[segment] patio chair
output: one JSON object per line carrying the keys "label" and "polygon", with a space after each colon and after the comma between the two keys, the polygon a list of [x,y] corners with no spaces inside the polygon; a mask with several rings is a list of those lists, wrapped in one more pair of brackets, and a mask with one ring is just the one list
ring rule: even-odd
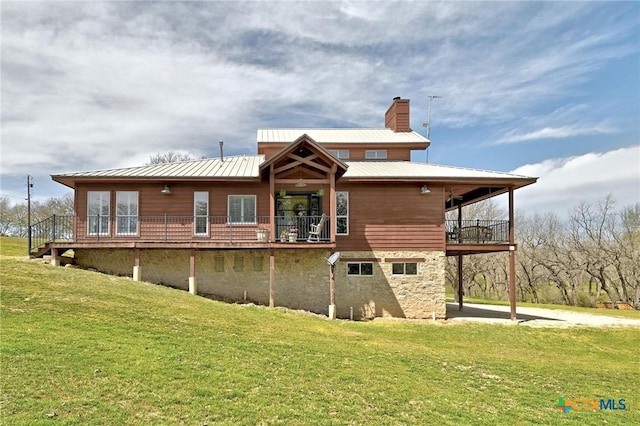
{"label": "patio chair", "polygon": [[323,213],[318,224],[312,224],[308,236],[307,242],[319,242],[320,240],[320,235],[323,229],[323,226],[326,219],[326,214]]}

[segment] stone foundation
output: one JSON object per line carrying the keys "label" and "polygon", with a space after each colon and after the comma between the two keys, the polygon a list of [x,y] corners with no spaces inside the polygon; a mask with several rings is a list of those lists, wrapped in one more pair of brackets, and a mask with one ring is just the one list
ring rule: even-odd
{"label": "stone foundation", "polygon": [[[359,319],[385,316],[413,318],[444,318],[446,314],[445,293],[445,252],[368,252],[344,252],[335,267],[335,312],[337,317]],[[196,250],[195,271],[198,293],[210,295],[224,300],[246,302],[269,305],[269,250]],[[327,250],[288,249],[275,251],[275,305],[329,315],[329,266],[325,260],[332,253]],[[140,251],[140,279],[189,291],[189,272],[190,250],[173,250],[149,249]],[[76,264],[93,268],[106,273],[132,277],[135,259],[133,250],[119,249],[78,249],[76,253]],[[347,276],[347,264],[351,262],[373,262],[373,276]],[[393,261],[416,262],[418,266],[417,275],[392,275]]]}

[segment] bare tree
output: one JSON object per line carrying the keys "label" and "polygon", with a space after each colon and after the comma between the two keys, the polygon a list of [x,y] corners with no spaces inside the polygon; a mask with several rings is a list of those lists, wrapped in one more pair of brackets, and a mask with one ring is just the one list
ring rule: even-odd
{"label": "bare tree", "polygon": [[570,247],[580,264],[581,269],[591,276],[607,294],[611,301],[617,301],[624,298],[612,277],[613,268],[619,261],[617,252],[620,248],[613,248],[612,243],[615,239],[616,229],[614,209],[615,202],[611,196],[608,196],[595,207],[585,202],[581,203],[573,209],[570,215]]}
{"label": "bare tree", "polygon": [[194,157],[187,153],[172,151],[162,153],[158,153],[154,155],[149,157],[149,162],[144,165],[160,164],[165,163],[169,163],[194,160]]}
{"label": "bare tree", "polygon": [[10,235],[11,224],[12,225],[10,218],[11,204],[8,197],[4,196],[0,196],[0,236]]}

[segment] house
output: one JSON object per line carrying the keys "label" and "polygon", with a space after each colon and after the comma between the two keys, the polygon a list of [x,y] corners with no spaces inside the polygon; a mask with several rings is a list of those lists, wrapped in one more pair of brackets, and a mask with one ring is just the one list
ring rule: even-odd
{"label": "house", "polygon": [[[264,129],[257,132],[257,155],[223,157],[204,159],[174,163],[53,175],[52,179],[75,190],[74,217],[53,217],[31,227],[34,254],[50,253],[55,264],[62,250],[73,248],[77,264],[108,273],[131,276],[136,280],[159,283],[231,301],[244,301],[306,310],[343,318],[368,318],[379,316],[418,318],[445,318],[445,256],[457,256],[461,266],[462,255],[495,252],[509,253],[511,294],[515,296],[515,246],[513,222],[513,190],[536,182],[535,178],[497,172],[410,162],[411,151],[428,149],[430,141],[410,129],[410,100],[395,98],[385,115],[384,129]],[[508,192],[510,217],[495,221],[446,221],[445,212]],[[511,313],[515,317],[515,298]]]}

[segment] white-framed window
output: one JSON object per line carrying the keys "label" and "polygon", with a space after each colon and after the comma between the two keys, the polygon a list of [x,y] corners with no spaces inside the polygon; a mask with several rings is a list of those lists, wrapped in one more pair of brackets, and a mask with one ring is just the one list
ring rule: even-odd
{"label": "white-framed window", "polygon": [[228,195],[228,217],[229,223],[246,224],[256,224],[256,195]]}
{"label": "white-framed window", "polygon": [[329,153],[335,157],[339,159],[349,159],[350,157],[350,151],[348,150],[328,150]]}
{"label": "white-framed window", "polygon": [[116,191],[116,235],[137,235],[138,231],[138,191]]}
{"label": "white-framed window", "polygon": [[208,235],[209,231],[209,193],[206,191],[194,191],[194,235]]}
{"label": "white-framed window", "polygon": [[347,276],[373,276],[373,262],[347,262]]}
{"label": "white-framed window", "polygon": [[366,150],[365,153],[365,158],[368,159],[387,159],[387,150]]}
{"label": "white-framed window", "polygon": [[336,193],[336,235],[349,235],[349,193],[347,192],[341,191]]}
{"label": "white-framed window", "polygon": [[394,262],[392,265],[392,275],[417,275],[418,271],[417,264],[416,262]]}
{"label": "white-framed window", "polygon": [[87,235],[109,235],[110,217],[110,191],[88,191],[87,218]]}

